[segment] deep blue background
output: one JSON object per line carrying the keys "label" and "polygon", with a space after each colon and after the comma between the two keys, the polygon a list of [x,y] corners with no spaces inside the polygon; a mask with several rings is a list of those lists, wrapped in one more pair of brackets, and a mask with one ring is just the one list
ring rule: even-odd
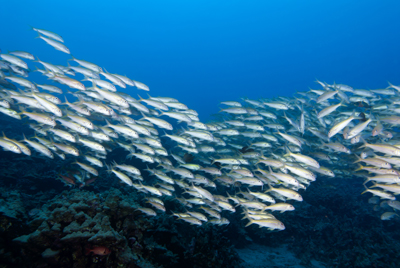
{"label": "deep blue background", "polygon": [[[130,78],[146,83],[150,88],[150,95],[174,97],[199,112],[201,120],[207,120],[209,115],[218,111],[218,102],[226,100],[237,100],[242,97],[257,98],[263,97],[290,96],[297,90],[303,91],[317,86],[314,82],[316,78],[329,83],[345,83],[357,88],[381,88],[387,86],[387,81],[400,85],[400,12],[400,1],[284,1],[161,1],[2,1],[0,5],[0,17],[2,21],[0,44],[1,50],[25,50],[38,56],[42,60],[58,64],[66,64],[67,55],[52,48],[39,39],[34,39],[36,33],[29,30],[29,25],[53,31],[61,35],[75,57],[94,62],[114,73],[126,74]],[[138,92],[145,97],[144,92],[130,87],[130,91],[135,97]]]}

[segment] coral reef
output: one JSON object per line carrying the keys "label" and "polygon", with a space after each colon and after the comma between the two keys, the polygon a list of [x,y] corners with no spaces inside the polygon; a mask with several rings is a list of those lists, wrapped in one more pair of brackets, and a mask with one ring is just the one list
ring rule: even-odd
{"label": "coral reef", "polygon": [[13,239],[12,255],[9,251],[8,262],[10,266],[27,267],[80,267],[232,267],[240,261],[229,240],[221,234],[221,228],[210,225],[204,228],[190,227],[174,221],[168,214],[160,215],[154,218],[148,218],[135,209],[142,196],[133,193],[125,194],[119,190],[113,188],[106,192],[98,193],[76,189],[63,192],[52,200],[43,205],[28,221],[25,230],[29,230],[28,234],[22,235]]}

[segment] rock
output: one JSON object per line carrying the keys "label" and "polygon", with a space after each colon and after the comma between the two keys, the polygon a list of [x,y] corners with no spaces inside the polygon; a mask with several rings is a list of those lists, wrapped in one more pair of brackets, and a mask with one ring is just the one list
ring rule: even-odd
{"label": "rock", "polygon": [[24,235],[19,237],[18,237],[12,240],[15,242],[20,243],[27,243],[30,236],[31,235]]}
{"label": "rock", "polygon": [[48,248],[41,254],[43,258],[53,258],[57,256],[60,252],[61,251],[54,251],[49,248]]}
{"label": "rock", "polygon": [[90,238],[95,235],[94,233],[86,232],[74,232],[61,238],[61,241],[69,242],[80,241],[86,241]]}

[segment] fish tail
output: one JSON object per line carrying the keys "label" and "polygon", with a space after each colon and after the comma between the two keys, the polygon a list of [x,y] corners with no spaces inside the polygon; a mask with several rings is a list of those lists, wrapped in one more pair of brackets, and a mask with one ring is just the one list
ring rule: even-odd
{"label": "fish tail", "polygon": [[361,193],[362,194],[366,193],[366,191],[367,193],[369,189],[364,185],[364,186],[366,190]]}
{"label": "fish tail", "polygon": [[113,161],[111,166],[113,169],[116,165],[117,167],[117,165],[116,161]]}
{"label": "fish tail", "polygon": [[81,105],[84,104],[84,99],[80,96],[78,96],[79,102],[78,101],[77,105]]}
{"label": "fish tail", "polygon": [[267,182],[269,189],[264,192],[265,193],[269,192],[273,190],[273,188],[269,182]]}
{"label": "fish tail", "polygon": [[241,219],[244,220],[242,219],[247,219],[251,220],[251,217],[250,219],[249,215],[247,211],[243,211],[245,212],[241,213],[246,215]]}
{"label": "fish tail", "polygon": [[360,139],[363,143],[364,144],[357,149],[359,149],[367,147],[368,144],[363,137],[360,137]]}
{"label": "fish tail", "polygon": [[364,169],[365,167],[360,164],[359,163],[359,168],[358,168],[354,171],[359,171]]}
{"label": "fish tail", "polygon": [[[92,85],[95,90],[98,90],[99,89],[96,84],[94,80],[92,80]],[[82,81],[83,81],[83,80],[82,79]]]}
{"label": "fish tail", "polygon": [[378,187],[377,184],[377,182],[373,182],[373,185],[369,187],[371,188],[375,188]]}
{"label": "fish tail", "polygon": [[[86,76],[83,77],[85,78],[80,81],[90,81],[88,77]],[[93,80],[92,83],[94,83]]]}
{"label": "fish tail", "polygon": [[21,107],[20,109],[21,111],[22,112],[16,114],[20,115],[25,115],[26,111],[25,109]]}
{"label": "fish tail", "polygon": [[[249,219],[249,223],[248,223],[244,226],[247,227],[255,222],[253,221],[255,220]],[[246,215],[246,217],[247,217],[247,216]]]}
{"label": "fish tail", "polygon": [[109,165],[105,164],[107,168],[107,171],[106,172],[110,174],[112,171],[112,165]]}
{"label": "fish tail", "polygon": [[144,119],[145,118],[147,117],[143,114],[144,113],[140,111],[140,112]]}
{"label": "fish tail", "polygon": [[32,138],[37,139],[38,139],[37,133],[35,131],[34,133],[34,137]]}
{"label": "fish tail", "polygon": [[285,146],[286,155],[285,153],[284,157],[290,156],[291,151],[290,150],[288,147],[289,146]]}
{"label": "fish tail", "polygon": [[271,174],[272,176],[274,172],[272,170],[270,166],[268,166],[269,170],[269,171]]}
{"label": "fish tail", "polygon": [[353,164],[358,163],[361,161],[363,160],[359,157],[359,156],[355,154],[355,155],[357,158],[357,160],[353,162]]}

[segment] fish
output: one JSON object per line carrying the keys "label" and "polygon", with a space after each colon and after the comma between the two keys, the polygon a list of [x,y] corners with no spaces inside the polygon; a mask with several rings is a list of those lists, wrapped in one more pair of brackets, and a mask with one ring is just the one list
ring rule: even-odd
{"label": "fish", "polygon": [[173,128],[171,124],[164,120],[158,118],[150,117],[145,116],[142,112],[143,119],[148,121],[156,125],[161,128],[163,128],[169,130],[173,130]]}
{"label": "fish", "polygon": [[107,91],[99,88],[95,85],[94,84],[93,89],[97,92],[107,100],[118,105],[122,107],[129,108],[129,104],[128,101],[121,96],[112,92]]}
{"label": "fish", "polygon": [[69,60],[77,62],[80,65],[97,73],[98,73],[102,72],[102,68],[95,64],[84,60],[80,60],[72,56],[72,59]]}
{"label": "fish", "polygon": [[12,51],[10,52],[9,53],[9,54],[20,57],[31,60],[35,60],[35,58],[31,53],[24,51]]}
{"label": "fish", "polygon": [[31,27],[31,29],[37,32],[53,39],[63,43],[64,42],[63,38],[59,35],[53,32],[47,30]]}
{"label": "fish", "polygon": [[281,195],[287,197],[285,198],[292,199],[298,201],[303,201],[303,200],[302,196],[295,191],[293,191],[293,190],[281,187],[282,188],[274,188],[271,186],[269,187],[271,188],[264,193],[272,192],[270,191],[275,192]]}
{"label": "fish", "polygon": [[339,132],[345,128],[352,120],[356,119],[356,118],[355,114],[352,114],[351,116],[339,122],[331,128],[329,132],[328,133],[328,138],[332,138],[334,136]]}
{"label": "fish", "polygon": [[48,44],[52,46],[57,50],[61,51],[65,53],[70,54],[70,50],[62,43],[56,41],[52,39],[44,37],[45,36],[38,34],[40,35],[36,38],[39,38],[43,40]]}
{"label": "fish", "polygon": [[7,54],[1,54],[0,52],[0,58],[8,62],[24,69],[28,69],[28,64],[19,58],[13,55]]}
{"label": "fish", "polygon": [[[276,213],[295,210],[296,201],[303,202],[303,191],[315,191],[310,187],[317,179],[322,186],[332,178],[359,176],[364,178],[364,185],[369,186],[364,193],[371,193],[380,199],[388,200],[388,207],[398,207],[395,199],[400,187],[398,170],[400,153],[399,134],[392,128],[400,122],[397,112],[399,87],[393,85],[386,89],[362,90],[346,85],[317,81],[319,88],[287,97],[229,100],[221,102],[221,110],[212,121],[202,123],[197,112],[174,96],[136,98],[137,90],[149,91],[148,85],[121,75],[107,72],[105,68],[81,58],[73,57],[64,65],[41,61],[38,56],[19,51],[1,55],[1,106],[0,112],[10,116],[5,119],[17,124],[28,124],[34,129],[36,142],[26,138],[20,143],[14,137],[0,139],[3,148],[21,154],[17,157],[37,157],[36,151],[50,158],[56,153],[66,164],[75,163],[77,174],[56,173],[70,185],[96,185],[102,177],[102,171],[106,169],[110,176],[106,179],[121,182],[119,187],[128,187],[127,191],[140,192],[143,196],[134,207],[145,217],[155,217],[160,210],[171,215],[170,208],[181,208],[171,213],[179,223],[201,226],[204,222],[219,226],[228,224],[227,213],[244,213],[245,227],[254,224],[274,230],[284,230],[285,226]],[[59,34],[35,28],[40,38],[55,48],[69,54],[70,52]],[[37,83],[28,69],[28,64],[41,67],[35,74],[51,80],[56,86]],[[36,149],[28,155],[26,148]],[[64,96],[65,102],[61,104],[59,96]],[[140,161],[150,165],[145,169]],[[100,178],[92,181],[92,175]],[[18,91],[17,86],[26,89]]]}
{"label": "fish", "polygon": [[280,221],[275,219],[265,219],[259,220],[249,219],[249,223],[244,226],[247,227],[253,224],[257,224],[260,228],[262,227],[266,227],[270,230],[284,230],[285,228],[284,224]]}
{"label": "fish", "polygon": [[381,215],[381,220],[390,220],[394,218],[395,216],[400,217],[397,213],[391,212],[386,212]]}
{"label": "fish", "polygon": [[85,255],[90,255],[88,254],[93,253],[94,255],[105,256],[110,254],[111,252],[112,251],[108,248],[104,246],[98,246],[91,249],[87,248],[85,251]]}
{"label": "fish", "polygon": [[54,158],[54,156],[52,152],[45,146],[41,144],[27,139],[24,134],[24,139],[23,141],[27,143],[33,148],[42,154],[52,159]]}

